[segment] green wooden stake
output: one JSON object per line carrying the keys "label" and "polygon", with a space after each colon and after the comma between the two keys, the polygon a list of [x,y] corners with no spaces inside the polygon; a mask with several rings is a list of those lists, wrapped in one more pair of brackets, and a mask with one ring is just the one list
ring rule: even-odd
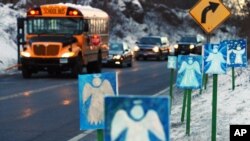
{"label": "green wooden stake", "polygon": [[216,129],[217,113],[217,88],[218,78],[218,74],[213,74],[213,91],[212,106],[212,139],[211,137],[212,141],[216,141]]}
{"label": "green wooden stake", "polygon": [[232,90],[236,89],[235,88],[235,70],[233,66],[232,68]]}
{"label": "green wooden stake", "polygon": [[205,77],[204,82],[205,80],[204,84],[204,88],[206,91],[207,87],[208,77],[208,74],[205,74]]}
{"label": "green wooden stake", "polygon": [[97,129],[97,135],[98,141],[104,141],[103,138],[103,130],[101,129]]}
{"label": "green wooden stake", "polygon": [[171,99],[170,103],[171,101],[170,105],[172,108],[173,97],[174,99],[173,94],[173,81],[174,73],[174,69],[170,69],[170,95]]}
{"label": "green wooden stake", "polygon": [[187,94],[187,90],[184,90],[183,103],[182,108],[181,121],[183,124],[185,115],[186,107],[186,103],[187,99],[186,101]]}
{"label": "green wooden stake", "polygon": [[187,103],[187,117],[186,121],[187,119],[186,126],[186,135],[188,135],[189,137],[190,133],[190,128],[191,114],[191,96],[192,90],[188,90],[187,96],[188,94]]}

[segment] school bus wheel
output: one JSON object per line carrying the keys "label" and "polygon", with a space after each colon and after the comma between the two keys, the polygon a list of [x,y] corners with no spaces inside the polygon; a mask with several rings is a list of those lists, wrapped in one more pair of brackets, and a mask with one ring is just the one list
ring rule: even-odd
{"label": "school bus wheel", "polygon": [[27,66],[22,66],[22,74],[23,78],[29,78],[33,75],[32,74],[31,70],[26,67]]}

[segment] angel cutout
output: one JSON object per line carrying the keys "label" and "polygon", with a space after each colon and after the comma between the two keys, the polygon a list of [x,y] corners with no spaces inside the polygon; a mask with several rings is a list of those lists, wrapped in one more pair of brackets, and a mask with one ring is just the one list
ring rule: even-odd
{"label": "angel cutout", "polygon": [[166,138],[163,126],[159,118],[157,113],[153,110],[148,110],[147,113],[144,113],[144,109],[141,105],[142,100],[136,100],[135,102],[134,100],[134,105],[130,112],[131,118],[129,117],[128,113],[124,110],[119,110],[116,112],[111,124],[111,141],[116,141],[120,136],[120,135],[126,131],[126,135],[124,141],[150,141],[149,135],[149,131],[155,135],[158,139],[162,141],[166,141]]}
{"label": "angel cutout", "polygon": [[211,53],[209,53],[208,58],[204,61],[210,62],[211,62],[211,63],[206,72],[207,73],[216,74],[225,73],[225,70],[223,70],[221,65],[223,64],[221,63],[226,63],[226,60],[224,58],[222,53],[221,52],[220,53],[218,49],[219,47],[215,45]]}
{"label": "angel cutout", "polygon": [[175,69],[176,67],[176,57],[171,57],[173,56],[170,57],[169,55],[168,62],[168,68],[172,68]]}
{"label": "angel cutout", "polygon": [[181,66],[178,72],[179,75],[180,73],[184,72],[184,74],[182,78],[179,86],[182,87],[193,87],[197,88],[201,85],[200,84],[196,76],[195,72],[199,74],[201,74],[201,72],[199,62],[195,61],[194,61],[192,57],[189,57],[187,63],[186,61],[182,62]]}
{"label": "angel cutout", "polygon": [[88,83],[84,86],[83,93],[83,103],[87,103],[86,102],[89,98],[91,99],[90,104],[88,111],[88,118],[87,116],[88,121],[90,124],[94,124],[96,125],[102,123],[104,120],[104,97],[108,95],[110,96],[114,95],[114,92],[110,83],[108,80],[101,80],[100,75],[94,75],[94,79],[92,80],[93,86]]}
{"label": "angel cutout", "polygon": [[236,55],[234,63],[237,64],[243,64],[243,61],[242,57],[245,52],[245,48],[242,49],[239,43],[236,48],[236,50],[233,50],[233,53]]}

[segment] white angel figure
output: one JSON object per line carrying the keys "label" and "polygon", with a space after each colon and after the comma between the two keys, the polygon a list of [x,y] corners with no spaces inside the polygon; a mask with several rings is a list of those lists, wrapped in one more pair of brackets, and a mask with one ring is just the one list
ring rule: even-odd
{"label": "white angel figure", "polygon": [[89,123],[92,124],[97,124],[95,125],[102,123],[104,120],[104,97],[108,95],[110,96],[114,95],[114,92],[110,83],[108,80],[101,80],[99,75],[94,75],[93,84],[94,87],[87,83],[84,87],[83,92],[83,103],[85,103],[90,97],[91,99],[91,100],[88,112],[88,116],[87,118]]}
{"label": "white angel figure", "polygon": [[168,64],[168,68],[172,68],[175,69],[176,67],[176,58],[174,57],[169,57]]}
{"label": "white angel figure", "polygon": [[240,45],[238,44],[235,51],[234,49],[233,52],[235,55],[236,55],[234,63],[237,64],[243,64],[243,60],[242,57],[245,52],[245,48],[241,49]]}
{"label": "white angel figure", "polygon": [[186,61],[182,62],[181,66],[178,72],[179,73],[183,73],[181,72],[185,71],[182,79],[180,83],[180,86],[183,87],[199,87],[199,83],[195,74],[195,72],[199,74],[201,74],[200,66],[198,62],[193,60],[192,56],[191,58],[190,56],[187,63]]}
{"label": "white angel figure", "polygon": [[214,46],[214,47],[211,53],[209,53],[208,58],[206,60],[207,62],[211,62],[211,63],[206,72],[206,73],[210,73],[215,74],[225,73],[225,69],[224,71],[221,66],[222,63],[226,63],[226,61],[223,57],[223,55],[220,51],[219,53],[218,46]]}
{"label": "white angel figure", "polygon": [[140,104],[141,102],[142,101],[138,100],[134,101],[134,105],[130,112],[130,114],[132,118],[130,118],[125,110],[118,110],[112,120],[111,127],[111,141],[115,141],[123,132],[127,130],[126,135],[124,141],[150,141],[149,136],[149,131],[155,135],[156,137],[162,141],[166,141],[166,137],[165,134],[164,129],[160,120],[157,113],[153,110],[148,110],[145,114],[143,108]]}

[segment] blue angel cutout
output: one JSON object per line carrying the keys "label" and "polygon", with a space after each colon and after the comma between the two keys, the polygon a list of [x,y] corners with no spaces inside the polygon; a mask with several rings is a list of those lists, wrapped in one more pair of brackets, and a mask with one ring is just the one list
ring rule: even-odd
{"label": "blue angel cutout", "polygon": [[105,141],[170,141],[170,135],[169,133],[170,129],[170,121],[169,117],[170,113],[170,106],[169,97],[159,97],[137,96],[121,96],[117,97],[109,96],[105,98]]}
{"label": "blue angel cutout", "polygon": [[175,56],[168,56],[168,62],[167,67],[170,69],[176,69],[177,61],[177,57]]}
{"label": "blue angel cutout", "polygon": [[116,81],[117,76],[116,73],[104,73],[100,74],[93,74],[79,75],[79,96],[80,116],[80,128],[81,130],[90,129],[103,129],[104,127],[104,97],[107,96],[113,96],[117,95],[117,79]]}
{"label": "blue angel cutout", "polygon": [[[205,59],[204,57],[205,64],[204,62],[205,66],[204,69],[205,73],[214,74],[221,74],[226,73],[226,60],[224,56],[226,56],[226,48],[221,49],[219,44],[206,44],[205,47]],[[221,52],[224,51],[223,53]],[[211,48],[212,46],[212,50]]]}
{"label": "blue angel cutout", "polygon": [[[111,141],[116,141],[116,140],[121,134],[123,131],[127,130],[125,139],[127,140],[125,141],[150,141],[149,136],[149,131],[151,132],[162,141],[166,141],[166,139],[163,126],[160,120],[156,111],[152,110],[148,110],[147,113],[144,113],[144,109],[143,108],[141,104],[140,106],[140,100],[134,101],[135,105],[134,106],[131,110],[130,112],[131,118],[130,118],[128,113],[124,110],[118,110],[115,115],[112,122],[111,127]],[[138,132],[141,136],[135,136]]]}
{"label": "blue angel cutout", "polygon": [[247,61],[247,41],[244,39],[240,39],[238,40],[226,40],[221,43],[221,46],[226,46],[227,48],[227,63],[228,67],[246,67],[248,62]]}
{"label": "blue angel cutout", "polygon": [[[180,57],[184,58],[188,60],[182,60],[182,62],[177,74],[177,86],[181,88],[185,88],[190,89],[200,88],[201,86],[201,62],[201,56],[182,56]],[[194,57],[196,57],[200,59],[200,62],[195,60],[194,61]]]}

